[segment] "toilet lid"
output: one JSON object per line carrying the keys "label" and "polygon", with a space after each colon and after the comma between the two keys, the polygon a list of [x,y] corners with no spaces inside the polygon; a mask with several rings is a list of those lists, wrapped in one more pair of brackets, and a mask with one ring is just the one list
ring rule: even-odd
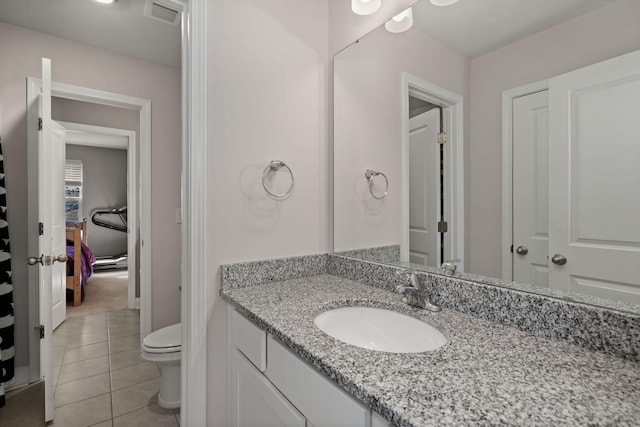
{"label": "toilet lid", "polygon": [[143,346],[149,349],[163,349],[170,350],[180,349],[181,345],[181,324],[179,323],[158,330],[150,334],[143,339]]}

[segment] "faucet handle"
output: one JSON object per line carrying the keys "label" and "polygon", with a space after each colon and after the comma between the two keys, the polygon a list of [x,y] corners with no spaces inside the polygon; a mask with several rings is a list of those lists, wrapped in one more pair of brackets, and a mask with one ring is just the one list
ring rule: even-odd
{"label": "faucet handle", "polygon": [[440,267],[441,269],[445,270],[446,274],[448,275],[452,275],[456,272],[457,266],[456,262],[460,262],[462,260],[458,259],[454,259],[456,260],[448,260],[443,262]]}

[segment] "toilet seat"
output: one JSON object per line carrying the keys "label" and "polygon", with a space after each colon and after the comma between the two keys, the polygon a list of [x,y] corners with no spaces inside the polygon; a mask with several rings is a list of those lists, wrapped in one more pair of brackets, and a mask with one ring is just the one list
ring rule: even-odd
{"label": "toilet seat", "polygon": [[142,348],[144,352],[160,354],[173,353],[179,353],[181,350],[181,324],[175,324],[170,326],[160,329],[150,334],[144,338]]}

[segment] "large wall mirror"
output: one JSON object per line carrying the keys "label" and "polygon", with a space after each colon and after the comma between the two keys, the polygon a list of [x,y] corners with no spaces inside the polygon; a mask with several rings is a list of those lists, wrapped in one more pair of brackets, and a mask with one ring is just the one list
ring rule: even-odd
{"label": "large wall mirror", "polygon": [[632,112],[640,110],[640,3],[632,0],[459,1],[447,7],[436,7],[428,0],[418,0],[413,7],[414,27],[402,33],[391,33],[381,26],[334,56],[334,253],[446,274],[454,274],[490,283],[640,313],[640,167],[640,123]]}

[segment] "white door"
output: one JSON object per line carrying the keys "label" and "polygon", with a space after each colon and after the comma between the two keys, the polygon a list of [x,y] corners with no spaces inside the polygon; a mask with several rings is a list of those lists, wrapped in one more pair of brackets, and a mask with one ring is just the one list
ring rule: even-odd
{"label": "white door", "polygon": [[640,50],[606,61],[551,79],[549,87],[549,126],[550,130],[549,151],[549,254],[553,263],[549,263],[549,283],[563,290],[605,297],[640,304],[640,121],[638,115],[640,108]]}
{"label": "white door", "polygon": [[440,236],[438,232],[439,210],[439,198],[440,168],[439,145],[436,141],[440,126],[439,109],[435,108],[409,119],[409,262],[434,267],[439,265],[439,242]]}
{"label": "white door", "polygon": [[[51,225],[52,255],[66,255],[66,232],[64,178],[65,152],[65,130],[58,122],[51,121],[51,130],[49,144],[50,156],[40,172],[49,182],[51,198]],[[56,329],[66,318],[66,266],[64,262],[53,262],[52,267],[52,329]]]}
{"label": "white door", "polygon": [[52,336],[52,296],[53,290],[52,249],[52,204],[51,177],[49,165],[52,154],[52,148],[48,141],[52,140],[51,99],[51,61],[46,58],[42,58],[42,93],[40,103],[40,115],[42,126],[38,136],[38,168],[37,172],[38,192],[38,215],[41,230],[38,242],[41,260],[39,268],[40,320],[44,333],[40,348],[41,358],[41,371],[44,379],[45,399],[45,422],[53,419],[54,406],[53,395]]}
{"label": "white door", "polygon": [[544,287],[548,287],[548,136],[548,91],[545,90],[513,99],[513,134],[512,171],[513,193],[512,197],[513,233],[512,237],[513,249],[513,281],[533,284]]}

